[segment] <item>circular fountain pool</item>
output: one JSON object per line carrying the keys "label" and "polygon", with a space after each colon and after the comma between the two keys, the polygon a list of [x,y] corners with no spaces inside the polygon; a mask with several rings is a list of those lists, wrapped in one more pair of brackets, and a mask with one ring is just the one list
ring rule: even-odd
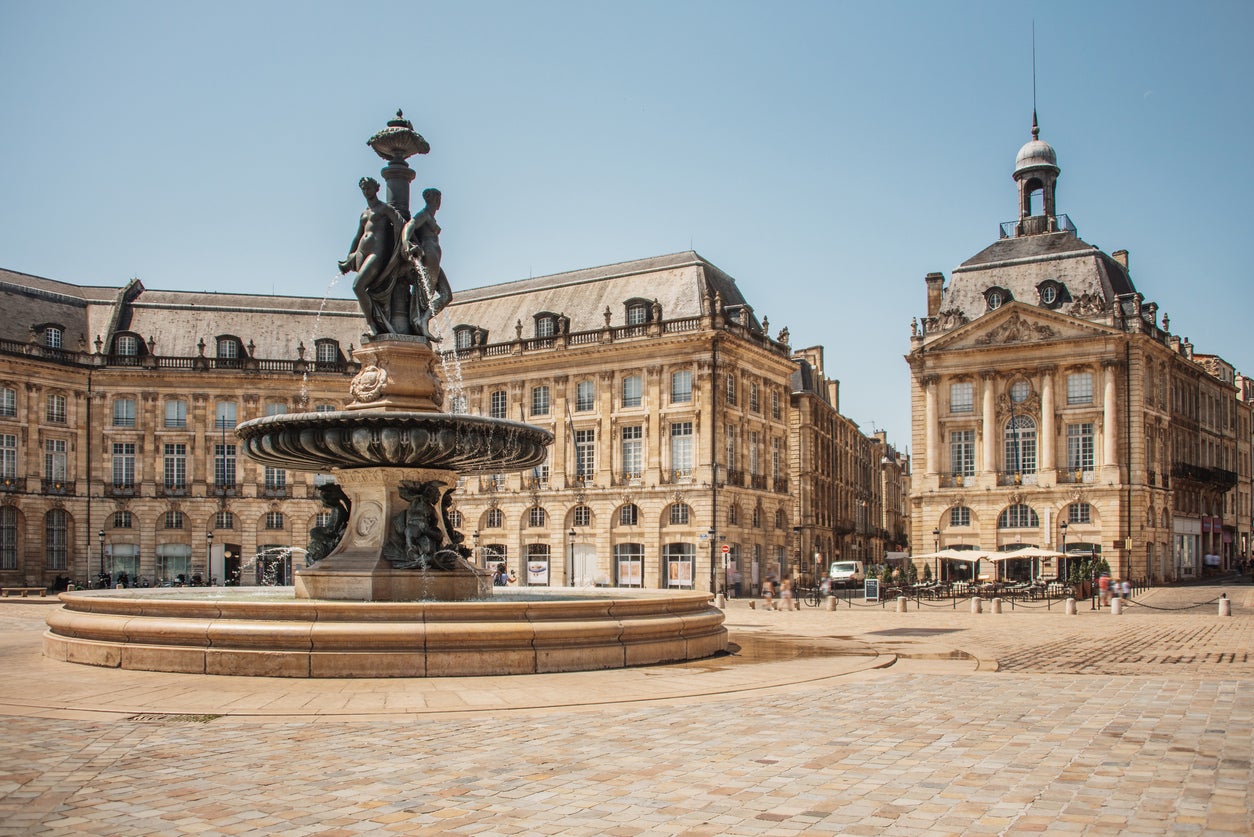
{"label": "circular fountain pool", "polygon": [[500,597],[454,602],[358,602],[292,598],[289,588],[183,588],[155,590],[86,591],[61,594],[62,606],[50,616],[43,643],[45,656],[69,662],[139,670],[232,675],[298,677],[413,677],[515,674],[605,669],[695,659],[727,650],[727,636],[722,612],[712,605],[708,593],[688,591],[532,589],[503,591]]}

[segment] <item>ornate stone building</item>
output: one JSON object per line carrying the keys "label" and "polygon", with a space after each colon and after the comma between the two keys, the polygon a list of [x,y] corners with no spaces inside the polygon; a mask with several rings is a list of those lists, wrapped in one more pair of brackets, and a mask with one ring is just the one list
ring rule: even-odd
{"label": "ornate stone building", "polygon": [[[1126,251],[1106,253],[1080,239],[1068,217],[1056,211],[1057,162],[1054,149],[1039,138],[1035,123],[1032,140],[1019,151],[1013,176],[1018,188],[1018,219],[1002,225],[1002,238],[956,268],[947,282],[939,272],[926,276],[927,313],[911,337],[912,436],[916,463],[923,463],[912,490],[911,543],[1007,551],[1032,544],[1107,559],[1115,576],[1167,580],[1197,576],[1209,562],[1232,565],[1237,514],[1238,393],[1231,365],[1195,354],[1189,341],[1171,334],[1167,317],[1134,288]],[[1002,575],[1025,576],[1034,571],[1029,560],[1002,562]],[[1045,561],[1045,575],[1063,573],[1062,561]],[[979,572],[994,573],[987,561]]]}
{"label": "ornate stone building", "polygon": [[468,412],[518,419],[543,426],[556,435],[548,463],[530,473],[465,478],[457,496],[464,527],[485,567],[503,560],[528,584],[719,588],[727,580],[747,593],[764,577],[786,569],[793,522],[789,472],[789,377],[793,368],[785,333],[772,339],[730,277],[694,253],[687,252],[457,292],[437,327],[458,349],[454,378],[464,380],[464,393],[450,385],[450,398],[464,398]]}
{"label": "ornate stone building", "polygon": [[[847,554],[875,561],[885,550],[884,448],[838,412],[835,381],[823,377],[821,348],[792,354],[785,331],[772,338],[730,277],[691,251],[458,292],[434,325],[446,351],[446,409],[517,419],[546,427],[557,437],[546,464],[529,472],[467,476],[455,497],[462,528],[482,567],[505,561],[526,584],[589,584],[716,589],[729,582],[745,595],[770,574],[812,572],[812,555]],[[239,422],[277,412],[340,409],[356,369],[351,353],[366,326],[356,301],[148,290],[136,280],[121,288],[87,287],[0,271],[0,298],[7,316],[0,323],[0,584],[11,586],[91,581],[100,571],[158,583],[199,576],[228,582],[289,581],[323,509],[314,489],[327,475],[274,471],[240,456],[231,430]]]}
{"label": "ornate stone building", "polygon": [[0,275],[0,474],[0,584],[51,585],[58,578],[88,583],[100,572],[158,583],[196,577],[253,582],[263,573],[280,583],[289,579],[291,548],[303,546],[321,506],[312,493],[315,476],[265,469],[238,455],[232,428],[240,421],[277,412],[340,408],[354,366],[347,360],[363,324],[355,302],[226,294],[147,291],[136,279],[122,288],[84,287],[6,271]]}

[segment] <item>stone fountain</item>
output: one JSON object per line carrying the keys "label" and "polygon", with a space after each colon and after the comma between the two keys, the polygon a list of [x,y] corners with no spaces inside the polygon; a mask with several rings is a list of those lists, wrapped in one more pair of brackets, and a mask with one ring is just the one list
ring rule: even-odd
{"label": "stone fountain", "polygon": [[383,159],[387,201],[379,200],[379,182],[365,177],[358,183],[367,202],[341,272],[356,272],[353,288],[370,329],[354,356],[361,368],[350,384],[351,400],[343,411],[277,415],[245,422],[235,429],[247,455],[268,466],[334,474],[335,482],[318,488],[331,521],[311,531],[306,567],[295,572],[295,597],[275,598],[272,588],[249,590],[91,591],[61,594],[62,607],[49,618],[44,654],[69,662],[158,671],[303,677],[479,675],[610,668],[704,657],[727,649],[722,612],[710,605],[709,594],[692,591],[510,591],[506,599],[495,596],[488,571],[474,566],[451,514],[454,489],[461,474],[520,470],[543,462],[553,435],[523,422],[447,413],[429,323],[451,300],[435,219],[442,197],[438,189],[426,189],[423,210],[411,215],[409,193],[416,174],[406,161],[431,149],[400,111],[368,144]]}

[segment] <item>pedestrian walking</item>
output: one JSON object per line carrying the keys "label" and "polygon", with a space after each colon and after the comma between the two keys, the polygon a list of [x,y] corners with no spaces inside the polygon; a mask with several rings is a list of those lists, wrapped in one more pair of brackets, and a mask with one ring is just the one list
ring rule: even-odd
{"label": "pedestrian walking", "polygon": [[1121,598],[1126,600],[1130,599],[1131,593],[1131,585],[1129,579],[1124,579],[1121,583]]}
{"label": "pedestrian walking", "polygon": [[784,610],[789,611],[794,610],[794,601],[792,583],[791,578],[787,577],[781,580],[780,598]]}
{"label": "pedestrian walking", "polygon": [[771,610],[775,609],[774,600],[774,584],[773,579],[768,577],[763,583],[762,592],[764,603],[765,610]]}
{"label": "pedestrian walking", "polygon": [[1106,606],[1110,603],[1111,584],[1111,580],[1108,574],[1103,573],[1098,579],[1099,601],[1099,607]]}

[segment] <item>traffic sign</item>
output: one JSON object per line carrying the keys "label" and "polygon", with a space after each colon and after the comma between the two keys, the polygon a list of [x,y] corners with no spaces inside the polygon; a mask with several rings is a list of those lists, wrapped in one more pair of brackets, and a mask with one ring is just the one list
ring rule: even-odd
{"label": "traffic sign", "polygon": [[729,554],[730,548],[728,544],[723,544],[721,547],[722,554]]}

